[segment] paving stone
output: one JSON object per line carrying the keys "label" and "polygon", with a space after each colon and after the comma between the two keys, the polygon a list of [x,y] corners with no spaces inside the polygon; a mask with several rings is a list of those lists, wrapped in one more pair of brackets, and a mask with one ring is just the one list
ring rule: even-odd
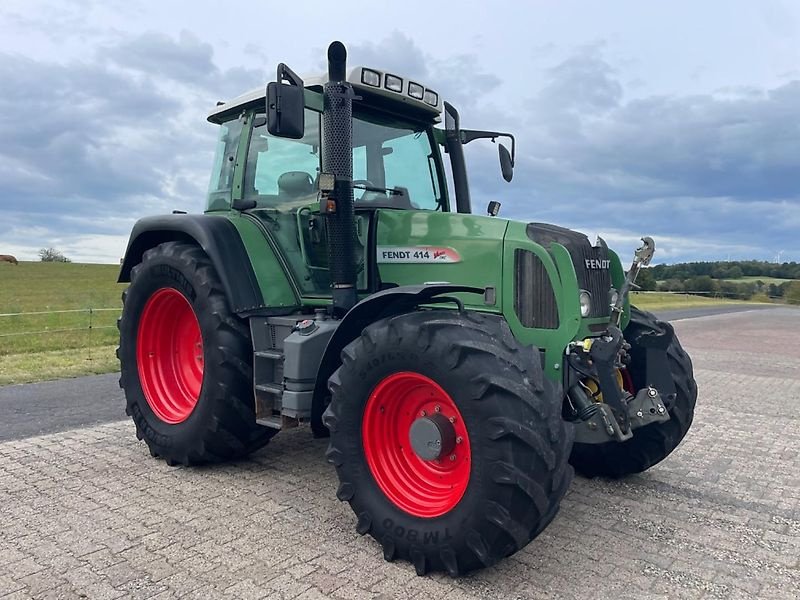
{"label": "paving stone", "polygon": [[673,325],[693,360],[701,394],[694,424],[678,451],[645,473],[619,481],[576,478],[550,528],[524,549],[496,566],[454,581],[441,573],[419,579],[409,563],[384,563],[379,543],[354,533],[355,519],[346,505],[335,500],[336,474],[324,460],[325,440],[313,440],[306,429],[283,432],[249,460],[202,468],[170,468],[151,457],[128,421],[0,443],[0,598],[23,598],[340,598],[494,599],[499,598],[796,598],[800,583],[800,397],[800,318],[788,323],[785,312],[765,311],[679,321]]}

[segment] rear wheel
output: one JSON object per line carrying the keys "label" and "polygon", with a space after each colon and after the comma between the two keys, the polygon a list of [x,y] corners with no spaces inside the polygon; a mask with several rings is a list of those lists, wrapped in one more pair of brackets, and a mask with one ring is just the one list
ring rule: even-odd
{"label": "rear wheel", "polygon": [[492,316],[437,310],[416,312],[384,319],[367,327],[342,353],[342,365],[330,380],[332,400],[323,418],[331,433],[328,458],[336,467],[340,482],[337,497],[349,502],[358,519],[356,529],[361,535],[368,533],[381,543],[386,560],[398,558],[412,561],[419,575],[431,570],[445,570],[453,576],[493,564],[523,547],[551,522],[573,475],[567,461],[572,441],[572,427],[560,418],[561,397],[557,385],[544,378],[537,349],[518,345],[504,320]]}
{"label": "rear wheel", "polygon": [[[668,405],[670,420],[660,423],[654,423],[633,431],[633,437],[623,443],[611,442],[600,444],[574,444],[570,462],[580,474],[590,477],[601,476],[616,478],[644,471],[666,458],[679,444],[691,426],[697,397],[697,386],[694,379],[691,360],[675,336],[667,350],[667,357],[677,394],[672,405]],[[626,387],[632,392],[645,387],[646,350],[635,343],[637,333],[661,329],[658,319],[651,313],[631,307],[631,321],[625,331],[626,337],[632,346],[629,352],[632,360],[628,370],[630,374]]]}
{"label": "rear wheel", "polygon": [[163,458],[170,464],[194,464],[244,456],[267,443],[275,431],[256,425],[253,404],[252,379],[252,351],[247,324],[230,311],[215,270],[207,255],[197,246],[181,242],[167,242],[145,252],[141,263],[132,269],[130,286],[123,295],[123,313],[119,322],[121,375],[120,384],[126,395],[126,411],[136,425],[137,436],[146,442],[152,454]]}

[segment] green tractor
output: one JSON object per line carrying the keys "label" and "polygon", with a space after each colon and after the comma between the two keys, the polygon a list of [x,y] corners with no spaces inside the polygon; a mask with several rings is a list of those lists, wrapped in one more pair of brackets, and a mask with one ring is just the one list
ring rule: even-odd
{"label": "green tractor", "polygon": [[[501,132],[461,129],[457,111],[424,83],[372,68],[347,68],[345,47],[337,41],[328,48],[328,76],[303,80],[284,64],[277,66],[277,82],[216,106],[207,119],[221,129],[205,215],[176,214],[144,218],[134,226],[118,280],[131,283],[123,295],[119,356],[128,414],[153,455],[174,466],[240,458],[262,447],[282,429],[308,425],[315,436],[330,436],[327,456],[339,475],[338,498],[353,507],[359,534],[369,533],[381,544],[385,558],[410,560],[419,574],[441,569],[454,576],[490,565],[524,547],[551,522],[576,470],[587,476],[620,477],[652,467],[676,448],[691,424],[697,392],[690,361],[669,325],[629,305],[628,295],[639,269],[649,263],[655,246],[647,237],[626,274],[618,256],[600,239],[593,245],[584,234],[551,225],[498,219],[499,203],[489,202],[487,216],[472,214],[463,146],[476,139],[509,138],[511,150],[499,144],[501,173],[510,182],[515,152],[513,135]],[[449,192],[444,157],[449,159],[453,192]]]}

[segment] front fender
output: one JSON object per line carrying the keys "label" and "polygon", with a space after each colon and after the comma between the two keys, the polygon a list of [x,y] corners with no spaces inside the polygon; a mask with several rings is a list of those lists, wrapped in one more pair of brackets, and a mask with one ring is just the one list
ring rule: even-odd
{"label": "front fender", "polygon": [[340,355],[343,349],[360,334],[367,325],[381,319],[415,310],[418,306],[428,303],[435,297],[443,294],[466,293],[485,294],[485,289],[476,287],[448,284],[423,284],[396,287],[378,292],[366,298],[354,306],[344,317],[328,343],[318,369],[312,403],[311,428],[316,437],[325,437],[329,434],[321,419],[327,394],[327,381],[341,363]]}

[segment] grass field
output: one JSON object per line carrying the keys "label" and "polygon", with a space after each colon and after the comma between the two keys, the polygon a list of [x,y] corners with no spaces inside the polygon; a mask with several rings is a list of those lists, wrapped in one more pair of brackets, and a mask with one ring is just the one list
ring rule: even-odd
{"label": "grass field", "polygon": [[631,292],[631,302],[638,307],[649,311],[723,305],[752,303],[754,301],[745,301],[706,297],[702,296],[678,293],[656,292]]}
{"label": "grass field", "polygon": [[[117,364],[114,351],[118,338],[116,322],[121,306],[120,294],[124,286],[116,283],[119,266],[109,265],[22,262],[16,266],[6,263],[0,264],[0,385],[113,371]],[[21,314],[17,313],[46,313],[42,314]]]}

